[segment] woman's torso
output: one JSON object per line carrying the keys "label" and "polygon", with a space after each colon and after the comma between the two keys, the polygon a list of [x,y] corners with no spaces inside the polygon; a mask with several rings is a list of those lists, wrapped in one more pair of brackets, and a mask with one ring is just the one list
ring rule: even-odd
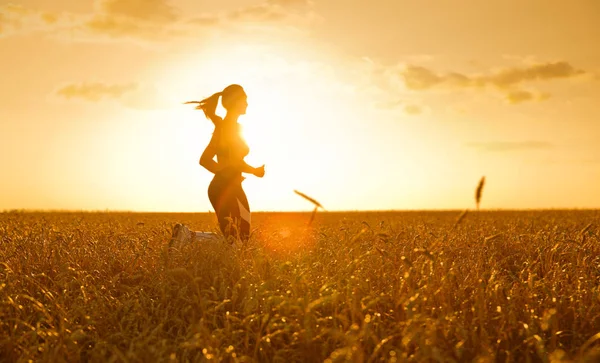
{"label": "woman's torso", "polygon": [[216,154],[218,163],[223,163],[228,166],[219,173],[222,176],[237,176],[241,175],[241,167],[243,160],[249,153],[249,148],[245,141],[241,135],[239,123],[227,123],[226,121],[215,127],[215,132],[217,137],[218,145]]}

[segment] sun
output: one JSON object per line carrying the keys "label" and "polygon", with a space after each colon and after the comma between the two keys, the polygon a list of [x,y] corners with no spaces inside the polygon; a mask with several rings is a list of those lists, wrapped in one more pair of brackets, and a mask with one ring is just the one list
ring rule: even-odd
{"label": "sun", "polygon": [[[348,101],[348,95],[353,90],[333,75],[331,70],[322,68],[323,63],[310,60],[301,52],[246,45],[217,48],[207,54],[219,54],[219,58],[206,56],[207,52],[191,56],[173,67],[165,82],[170,97],[177,96],[173,101],[173,114],[184,133],[203,135],[188,146],[188,150],[176,149],[178,153],[184,152],[198,156],[212,134],[213,125],[191,107],[183,108],[182,102],[207,97],[230,84],[240,84],[246,91],[249,104],[246,115],[241,116],[242,134],[251,149],[246,161],[253,166],[265,165],[266,175],[262,180],[250,175],[243,183],[252,206],[260,210],[311,210],[311,206],[292,192],[296,188],[323,201],[323,196],[331,193],[326,187],[336,180],[350,181],[342,175],[356,169],[356,165],[361,163],[358,147],[365,122],[358,117],[356,102]],[[216,113],[224,117],[225,111],[220,105]],[[175,153],[166,157],[177,159],[183,157]],[[203,182],[210,176],[202,174]]]}
{"label": "sun", "polygon": [[275,206],[278,200],[290,198],[292,190],[299,184],[305,184],[310,177],[310,173],[305,171],[313,166],[306,165],[306,155],[311,153],[310,147],[311,143],[307,136],[306,123],[302,119],[307,116],[300,112],[289,112],[294,109],[294,101],[299,95],[284,96],[287,92],[281,88],[279,92],[273,92],[274,85],[254,83],[248,83],[246,90],[248,94],[248,107],[247,114],[239,118],[242,125],[242,135],[250,147],[250,152],[246,159],[249,164],[255,166],[265,165],[267,173],[265,178],[261,180],[249,177],[245,186],[249,194],[261,195],[263,202]]}

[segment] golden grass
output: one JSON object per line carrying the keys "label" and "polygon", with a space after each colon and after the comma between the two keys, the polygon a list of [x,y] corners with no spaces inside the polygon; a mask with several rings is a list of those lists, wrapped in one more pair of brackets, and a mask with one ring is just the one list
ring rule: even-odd
{"label": "golden grass", "polygon": [[255,231],[247,247],[239,250],[219,243],[168,246],[170,228],[178,221],[199,230],[215,229],[214,215],[170,214],[0,213],[0,361],[42,360],[47,361],[261,361],[297,362],[386,361],[526,361],[555,362],[598,358],[600,323],[600,212],[555,212],[484,212],[462,216],[457,224],[458,212],[372,213],[320,213],[309,228],[310,214],[253,214]]}

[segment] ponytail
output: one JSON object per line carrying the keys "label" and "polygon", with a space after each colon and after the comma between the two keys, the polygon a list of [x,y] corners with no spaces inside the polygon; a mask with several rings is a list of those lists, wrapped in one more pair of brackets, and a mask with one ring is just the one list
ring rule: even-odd
{"label": "ponytail", "polygon": [[197,104],[196,109],[204,111],[205,116],[209,119],[216,125],[221,124],[222,118],[215,114],[220,98],[223,97],[222,102],[225,109],[229,110],[237,101],[240,96],[245,96],[244,89],[239,85],[233,84],[226,87],[222,92],[218,92],[207,98],[201,101],[196,101],[184,102],[187,104]]}
{"label": "ponytail", "polygon": [[222,94],[221,92],[217,92],[211,96],[201,101],[197,109],[203,109],[205,116],[209,119],[216,125],[221,119],[220,117],[216,115],[216,109],[218,105],[220,98]]}
{"label": "ponytail", "polygon": [[216,109],[218,105],[220,97],[222,96],[222,92],[217,92],[211,96],[201,101],[196,101],[186,102],[187,104],[194,103],[199,104],[196,107],[197,110],[202,110],[208,120],[209,118],[216,126],[222,119],[216,113]]}

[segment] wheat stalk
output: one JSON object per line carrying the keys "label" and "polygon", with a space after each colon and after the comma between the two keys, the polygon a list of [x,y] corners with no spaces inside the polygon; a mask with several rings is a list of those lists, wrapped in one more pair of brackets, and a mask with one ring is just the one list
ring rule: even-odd
{"label": "wheat stalk", "polygon": [[311,214],[311,216],[308,225],[311,225],[315,218],[319,207],[324,209],[323,207],[318,201],[311,197],[297,190],[294,190],[295,193],[302,197],[310,202],[316,206]]}
{"label": "wheat stalk", "polygon": [[308,224],[311,225],[314,220],[315,219],[318,208],[319,207],[315,207],[312,213],[311,212],[311,217]]}
{"label": "wheat stalk", "polygon": [[310,197],[303,193],[298,191],[299,190],[294,190],[295,193],[307,200],[314,204],[317,208],[324,208],[318,201],[313,198]]}
{"label": "wheat stalk", "polygon": [[475,199],[477,208],[478,211],[479,209],[480,203],[482,195],[483,189],[485,182],[485,176],[483,176],[480,181],[476,189],[475,195]]}
{"label": "wheat stalk", "polygon": [[465,209],[458,217],[456,220],[454,226],[453,224],[452,230],[456,228],[463,220],[466,216],[468,212],[468,209]]}

